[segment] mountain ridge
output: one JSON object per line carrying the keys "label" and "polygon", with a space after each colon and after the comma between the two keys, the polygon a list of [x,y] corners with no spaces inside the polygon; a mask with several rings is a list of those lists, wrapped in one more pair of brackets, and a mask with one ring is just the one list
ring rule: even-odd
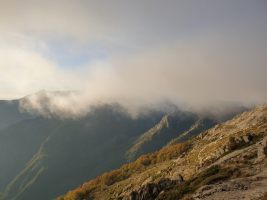
{"label": "mountain ridge", "polygon": [[[182,113],[178,112],[176,113],[168,114],[163,116],[159,123],[158,123],[135,140],[131,148],[126,152],[126,156],[128,160],[133,160],[145,153],[149,153],[157,150],[167,145],[171,142],[177,142],[182,141],[182,139],[186,140],[195,135],[199,134],[203,130],[205,130],[209,128],[213,125],[218,123],[218,121],[207,118],[203,118],[195,114],[187,112]],[[191,128],[199,124],[198,129],[191,130]],[[200,121],[202,121],[202,126],[200,126]],[[186,135],[185,132],[190,133]]]}
{"label": "mountain ridge", "polygon": [[[157,134],[150,141],[143,144],[137,153],[136,158],[139,154],[148,153],[157,150],[166,145],[192,126],[201,117],[196,113],[190,113],[180,110],[175,107],[171,112],[150,111],[135,118],[131,117],[124,108],[117,104],[96,106],[85,116],[77,118],[69,118],[45,117],[36,113],[34,115],[26,113],[26,119],[19,117],[18,121],[12,121],[9,126],[0,130],[0,158],[3,163],[0,167],[0,189],[2,193],[1,200],[23,200],[36,199],[43,200],[52,199],[73,188],[77,185],[128,162],[125,156],[129,150],[138,139],[158,123],[166,115],[170,116],[168,120],[169,126],[163,129]],[[13,109],[20,116],[19,102],[16,100],[17,103]],[[199,133],[201,129],[197,129],[194,133],[187,138]],[[42,189],[46,187],[46,191]]]}
{"label": "mountain ridge", "polygon": [[[267,183],[267,166],[266,162],[267,150],[267,106],[263,105],[239,115],[202,133],[189,141],[181,144],[172,145],[157,152],[142,156],[134,162],[109,173],[100,176],[84,184],[63,196],[57,199],[64,200],[93,199],[119,199],[124,200],[133,199],[137,200],[152,199],[175,199],[179,198],[190,199],[211,199],[216,196],[219,199],[230,198],[251,197],[256,195],[259,200],[265,195]],[[179,184],[168,180],[177,180],[177,174],[182,174],[184,182]],[[164,159],[165,153],[168,152],[169,158]],[[246,184],[249,179],[251,184]],[[239,184],[239,186],[233,186],[233,184]],[[128,175],[129,170],[133,171]],[[226,191],[224,194],[220,191]],[[162,159],[162,161],[154,159]],[[259,187],[255,187],[258,183]]]}

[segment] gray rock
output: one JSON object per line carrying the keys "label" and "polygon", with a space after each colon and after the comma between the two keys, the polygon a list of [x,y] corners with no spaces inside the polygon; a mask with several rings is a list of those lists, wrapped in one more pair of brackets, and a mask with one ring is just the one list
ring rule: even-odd
{"label": "gray rock", "polygon": [[161,180],[157,183],[149,183],[143,186],[137,190],[136,191],[132,191],[130,195],[122,197],[122,200],[152,200],[156,199],[159,195],[163,191],[168,188],[176,185],[184,181],[182,176],[179,173],[178,180],[164,179]]}
{"label": "gray rock", "polygon": [[219,148],[220,155],[224,154],[224,149],[223,148]]}
{"label": "gray rock", "polygon": [[249,141],[249,136],[244,136],[242,137],[244,142],[247,143],[249,143],[250,139]]}

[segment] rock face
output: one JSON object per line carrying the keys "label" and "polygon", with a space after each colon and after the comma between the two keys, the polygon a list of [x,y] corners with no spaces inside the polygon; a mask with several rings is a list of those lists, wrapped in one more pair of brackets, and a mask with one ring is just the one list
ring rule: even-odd
{"label": "rock face", "polygon": [[267,136],[265,136],[256,143],[241,149],[232,152],[218,160],[215,164],[219,164],[221,166],[225,166],[234,168],[238,169],[238,173],[229,180],[223,182],[219,182],[215,184],[205,185],[198,189],[192,196],[193,199],[200,200],[210,200],[214,199],[223,200],[229,199],[234,200],[244,199],[247,200],[261,200],[263,196],[267,193],[267,155],[264,151],[264,148],[266,148]]}
{"label": "rock face", "polygon": [[265,137],[259,144],[257,151],[257,161],[256,159],[255,163],[263,161],[266,157],[267,155],[267,137]]}
{"label": "rock face", "polygon": [[170,187],[178,185],[184,182],[183,177],[179,174],[178,178],[177,180],[163,179],[161,180],[157,183],[149,183],[141,187],[139,190],[131,192],[132,193],[128,196],[125,196],[117,199],[126,200],[153,200],[157,198],[164,190],[170,188]]}

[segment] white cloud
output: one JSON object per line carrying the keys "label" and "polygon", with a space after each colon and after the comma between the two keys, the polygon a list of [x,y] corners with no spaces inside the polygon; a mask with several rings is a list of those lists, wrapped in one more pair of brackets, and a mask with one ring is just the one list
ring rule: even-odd
{"label": "white cloud", "polygon": [[35,45],[36,41],[29,42],[23,38],[15,36],[10,37],[6,37],[1,39],[0,52],[0,70],[1,74],[0,81],[1,99],[12,98],[18,98],[23,96],[37,91],[42,89],[55,90],[62,90],[66,89],[68,90],[75,89],[79,83],[78,72],[73,71],[69,70],[60,70],[58,66],[55,63],[36,51],[35,50],[36,45],[40,47],[40,44],[36,44]]}
{"label": "white cloud", "polygon": [[32,105],[39,109],[44,113],[49,109],[49,113],[59,113],[67,116],[68,113],[74,116],[85,113],[93,106],[100,103],[109,103],[118,102],[129,110],[130,113],[135,114],[139,112],[145,107],[155,107],[165,101],[167,101],[179,106],[182,105],[196,109],[206,108],[210,105],[221,105],[226,102],[237,102],[244,104],[264,103],[267,99],[266,87],[267,83],[265,76],[267,69],[263,63],[267,63],[267,59],[264,54],[259,53],[256,49],[267,50],[264,43],[259,44],[251,43],[248,48],[244,48],[244,45],[235,39],[228,37],[226,42],[223,36],[221,36],[200,37],[186,41],[182,40],[156,49],[154,48],[136,55],[132,55],[127,57],[115,57],[105,62],[101,62],[89,65],[82,75],[75,74],[72,78],[66,71],[56,74],[52,79],[48,79],[50,71],[42,75],[43,80],[50,80],[51,86],[66,86],[67,83],[57,84],[58,75],[69,81],[75,88],[79,89],[80,93],[73,93],[69,96],[48,95],[50,99],[51,104],[42,106],[42,98],[33,96],[32,101]]}
{"label": "white cloud", "polygon": [[[45,113],[69,113],[76,116],[97,103],[102,102],[106,103],[117,102],[122,104],[133,112],[137,112],[140,108],[157,105],[163,101],[170,101],[176,104],[187,104],[193,107],[204,107],[215,102],[228,101],[247,103],[259,103],[267,101],[266,86],[267,62],[266,54],[267,50],[266,29],[266,13],[262,4],[239,1],[229,4],[216,1],[209,1],[209,8],[195,2],[182,3],[178,1],[133,1],[115,1],[111,3],[104,1],[58,1],[17,1],[11,0],[2,4],[0,10],[0,99],[17,98],[43,89],[50,90],[78,90],[80,93],[71,93],[67,98],[61,95],[55,96],[48,95],[50,104],[43,109],[37,96],[31,96],[31,105]],[[67,69],[60,65],[48,55],[51,51],[49,42],[61,40],[80,46],[99,46],[108,52],[110,58],[86,65],[81,69]]]}

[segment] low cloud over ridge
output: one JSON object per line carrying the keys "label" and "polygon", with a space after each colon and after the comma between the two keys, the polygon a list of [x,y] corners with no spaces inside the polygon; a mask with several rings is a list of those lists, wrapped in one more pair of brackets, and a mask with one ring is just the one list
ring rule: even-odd
{"label": "low cloud over ridge", "polygon": [[[119,103],[136,115],[145,107],[156,107],[166,102],[179,106],[198,110],[202,110],[212,105],[222,106],[222,102],[233,102],[249,105],[267,102],[267,94],[266,90],[267,82],[266,76],[267,72],[267,27],[266,2],[259,1],[255,2],[240,0],[233,2],[206,1],[206,5],[197,1],[133,1],[115,1],[111,4],[103,0],[97,1],[71,1],[43,2],[39,4],[30,0],[24,2],[13,0],[2,4],[0,11],[0,99],[13,99],[32,94],[26,98],[28,103],[21,105],[26,109],[35,110],[45,115],[49,113],[67,116],[79,116],[85,114],[93,105],[102,104]],[[44,96],[35,92],[43,89],[50,91],[79,91],[66,94],[48,93]],[[47,99],[45,104],[42,98]]]}
{"label": "low cloud over ridge", "polygon": [[[195,109],[205,108],[210,105],[218,104],[218,102],[238,102],[242,104],[253,104],[266,102],[267,98],[266,88],[267,82],[265,76],[267,73],[267,68],[263,64],[267,62],[264,52],[260,52],[256,51],[260,44],[251,43],[248,48],[234,38],[228,38],[227,42],[223,37],[215,36],[217,37],[199,38],[195,40],[178,42],[174,44],[151,50],[138,55],[125,57],[115,57],[105,62],[90,65],[84,72],[76,76],[79,81],[79,85],[76,85],[79,93],[73,93],[64,99],[49,97],[53,99],[51,105],[56,111],[56,107],[63,111],[66,106],[65,114],[69,112],[76,115],[96,104],[101,103],[119,103],[134,112],[140,108],[154,106],[163,102],[167,101],[179,106],[186,106]],[[33,100],[32,106],[37,105]],[[40,110],[40,105],[35,108]],[[266,48],[262,45],[262,49]]]}

